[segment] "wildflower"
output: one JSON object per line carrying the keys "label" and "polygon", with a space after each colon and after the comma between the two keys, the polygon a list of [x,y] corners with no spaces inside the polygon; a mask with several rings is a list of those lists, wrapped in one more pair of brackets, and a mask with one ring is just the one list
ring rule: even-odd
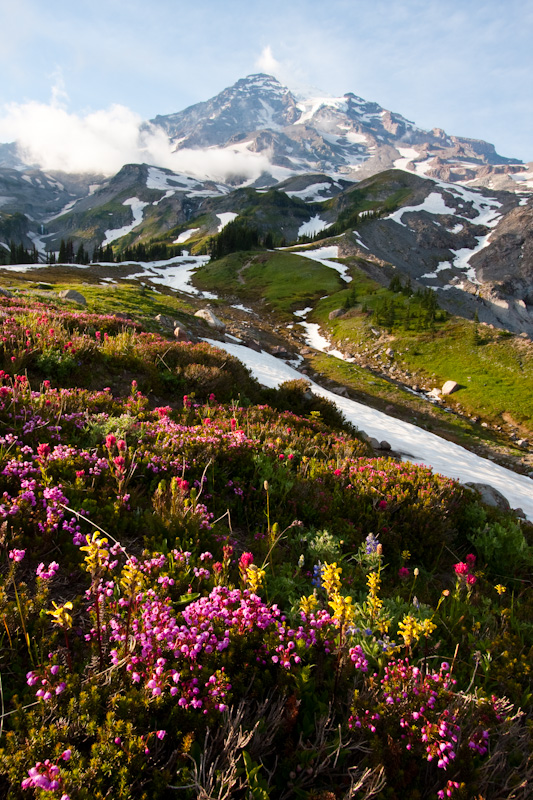
{"label": "wildflower", "polygon": [[313,577],[310,583],[317,588],[322,588],[322,566],[319,561],[319,563],[313,566]]}
{"label": "wildflower", "polygon": [[87,544],[79,549],[88,552],[84,559],[88,570],[92,573],[103,567],[107,562],[109,553],[105,548],[108,542],[107,538],[98,538],[98,534],[95,530],[91,537],[88,533],[86,537]]}
{"label": "wildflower", "polygon": [[59,564],[54,561],[49,564],[46,569],[43,561],[38,566],[36,570],[36,577],[42,580],[48,580],[52,578],[55,574],[59,568]]}
{"label": "wildflower", "polygon": [[336,562],[329,564],[324,564],[322,568],[322,575],[321,573],[322,583],[328,596],[331,597],[339,592],[341,582],[340,575],[342,571],[342,568],[337,566]]}
{"label": "wildflower", "polygon": [[25,556],[26,550],[20,549],[14,549],[10,551],[9,550],[8,557],[11,559],[15,562],[19,562],[22,561]]}
{"label": "wildflower", "polygon": [[506,587],[500,584],[498,584],[494,587],[500,597],[503,593],[507,592],[506,591]]}
{"label": "wildflower", "polygon": [[398,575],[402,581],[409,577],[410,572],[408,568],[403,566],[398,571]]}
{"label": "wildflower", "polygon": [[53,621],[63,629],[71,628],[73,622],[72,617],[68,612],[72,610],[73,606],[72,602],[68,601],[61,606],[58,606],[53,600],[52,602],[54,609],[45,612],[49,615],[53,617]]}

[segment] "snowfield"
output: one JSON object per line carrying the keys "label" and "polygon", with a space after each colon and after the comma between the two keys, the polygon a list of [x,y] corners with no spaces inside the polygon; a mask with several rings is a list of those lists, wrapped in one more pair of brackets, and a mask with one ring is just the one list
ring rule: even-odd
{"label": "snowfield", "polygon": [[135,197],[132,197],[125,200],[122,205],[131,207],[133,218],[133,222],[119,229],[109,230],[105,231],[105,238],[101,245],[104,247],[110,244],[114,241],[129,233],[142,222],[144,209],[149,203],[142,201]]}
{"label": "snowfield", "polygon": [[[379,441],[387,440],[395,452],[401,453],[403,459],[432,467],[434,471],[463,483],[476,482],[489,484],[500,491],[507,499],[513,508],[522,508],[528,519],[533,520],[533,480],[484,459],[457,445],[419,428],[349,399],[341,397],[310,381],[312,392],[333,401],[353,425]],[[241,360],[262,384],[269,387],[277,387],[286,380],[303,379],[301,373],[268,353],[258,353],[245,346],[206,339],[210,344],[227,352]]]}

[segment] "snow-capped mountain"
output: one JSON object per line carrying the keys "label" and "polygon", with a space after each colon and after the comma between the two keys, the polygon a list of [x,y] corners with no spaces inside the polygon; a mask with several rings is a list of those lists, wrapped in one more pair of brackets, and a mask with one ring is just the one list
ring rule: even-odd
{"label": "snow-capped mountain", "polygon": [[177,150],[210,147],[266,155],[270,164],[254,185],[269,185],[298,173],[323,173],[352,180],[360,180],[390,167],[402,168],[424,176],[500,189],[529,191],[533,186],[532,176],[520,161],[498,155],[492,145],[486,142],[449,135],[440,129],[424,131],[402,116],[350,93],[340,97],[298,97],[271,76],[259,74],[242,79],[207,102],[199,103],[175,114],[156,117],[151,123],[163,129]]}
{"label": "snow-capped mountain", "polygon": [[338,98],[297,96],[269,75],[251,75],[207,101],[171,115],[157,117],[145,126],[163,131],[176,151],[195,152],[198,160],[228,154],[228,164],[244,163],[230,157],[236,153],[261,164],[261,170],[228,174],[226,181],[208,180],[148,164],[127,164],[113,177],[62,174],[23,166],[13,145],[0,145],[0,243],[7,252],[11,241],[37,247],[43,259],[48,251],[58,252],[61,239],[70,239],[92,253],[96,247],[111,245],[120,253],[127,247],[153,240],[203,253],[210,238],[236,217],[276,244],[290,244],[304,236],[333,238],[341,256],[357,256],[372,276],[387,283],[392,270],[438,292],[441,304],[454,311],[518,331],[533,333],[533,197],[533,170],[515,159],[500,157],[488,143],[452,136],[440,130],[424,131],[403,117],[350,93]]}

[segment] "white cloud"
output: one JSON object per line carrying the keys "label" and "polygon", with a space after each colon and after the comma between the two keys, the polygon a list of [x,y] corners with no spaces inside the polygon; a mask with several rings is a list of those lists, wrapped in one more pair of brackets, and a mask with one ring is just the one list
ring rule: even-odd
{"label": "white cloud", "polygon": [[267,45],[262,51],[255,63],[256,68],[261,72],[279,77],[282,74],[283,70],[281,63],[274,58],[270,45]]}
{"label": "white cloud", "polygon": [[228,148],[210,148],[206,150],[181,150],[174,152],[170,141],[161,129],[143,123],[141,117],[123,105],[115,105],[83,115],[69,112],[65,106],[66,95],[63,87],[60,83],[52,91],[52,101],[48,104],[34,101],[8,104],[0,115],[0,141],[17,141],[19,155],[26,163],[39,165],[42,169],[81,173],[115,174],[125,163],[143,163],[164,167],[200,178],[225,181],[237,175],[249,180],[257,178],[270,164],[266,155]]}

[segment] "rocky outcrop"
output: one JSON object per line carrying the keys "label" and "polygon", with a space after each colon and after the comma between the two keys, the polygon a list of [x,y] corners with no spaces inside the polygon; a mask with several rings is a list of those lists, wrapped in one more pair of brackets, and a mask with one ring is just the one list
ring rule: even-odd
{"label": "rocky outcrop", "polygon": [[75,290],[69,289],[71,290],[65,290],[58,293],[59,297],[65,300],[77,303],[80,305],[85,306],[87,305],[87,301],[83,294]]}
{"label": "rocky outcrop", "polygon": [[220,332],[225,332],[226,326],[214,313],[211,309],[201,309],[196,312],[194,316],[202,319],[212,328]]}

